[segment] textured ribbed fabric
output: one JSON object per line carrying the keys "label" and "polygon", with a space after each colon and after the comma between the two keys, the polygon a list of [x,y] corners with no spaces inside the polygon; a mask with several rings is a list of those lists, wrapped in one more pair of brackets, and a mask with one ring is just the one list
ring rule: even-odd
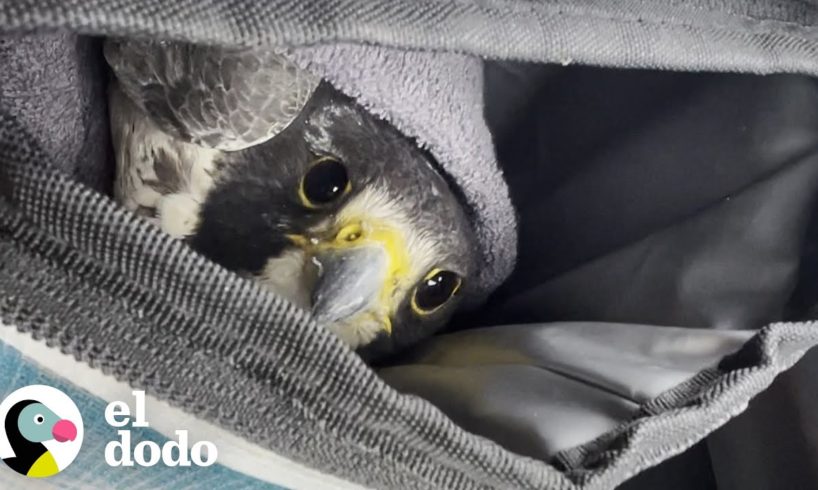
{"label": "textured ribbed fabric", "polygon": [[[741,352],[643,407],[638,417],[593,443],[562,454],[556,467],[512,454],[489,441],[464,432],[426,402],[394,392],[331,335],[288,304],[208,262],[148,224],[119,209],[107,199],[46,168],[54,165],[16,115],[6,112],[0,115],[0,311],[3,320],[95,367],[288,458],[375,488],[611,488],[638,472],[685,449],[741,411],[753,397],[818,341],[818,328],[812,324],[776,324],[763,329]],[[0,27],[13,28],[59,27],[95,34],[143,34],[206,42],[251,45],[342,40],[380,43],[394,47],[456,50],[484,56],[642,67],[817,73],[818,40],[808,27],[817,20],[816,9],[800,2],[626,2],[416,2],[362,1],[275,2],[104,0],[71,3],[54,0],[0,1]]]}
{"label": "textured ribbed fabric", "polygon": [[567,479],[548,465],[518,457],[481,438],[465,433],[426,402],[392,391],[330,332],[307,319],[301,310],[209,262],[151,224],[115,206],[112,201],[34,164],[43,155],[12,118],[0,121],[0,166],[5,194],[0,215],[0,314],[7,324],[15,325],[105,372],[296,461],[377,488],[571,488]]}
{"label": "textured ribbed fabric", "polygon": [[332,41],[352,41],[404,47],[466,52],[494,58],[612,66],[763,73],[784,72],[818,73],[814,60],[817,50],[815,28],[818,23],[818,5],[796,0],[711,0],[675,1],[629,0],[622,2],[595,0],[512,1],[508,0],[462,1],[419,0],[396,2],[391,0],[243,1],[215,0],[162,2],[158,0],[90,0],[66,3],[60,0],[4,0],[0,2],[0,24],[10,28],[65,27],[87,33],[160,36],[209,43],[251,45],[291,44],[300,45]]}
{"label": "textured ribbed fabric", "polygon": [[10,114],[15,114],[34,134],[43,135],[38,141],[51,160],[58,163],[75,179],[101,191],[110,190],[113,176],[112,168],[99,169],[95,162],[109,159],[107,112],[102,104],[97,103],[94,99],[105,87],[105,73],[94,60],[99,56],[99,44],[90,38],[70,33],[60,32],[27,36],[23,35],[0,36],[0,102]]}

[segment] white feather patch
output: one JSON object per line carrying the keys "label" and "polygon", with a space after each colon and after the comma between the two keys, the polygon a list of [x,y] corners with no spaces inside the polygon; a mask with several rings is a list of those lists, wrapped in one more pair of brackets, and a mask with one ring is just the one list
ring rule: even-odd
{"label": "white feather patch", "polygon": [[279,257],[273,258],[268,260],[263,271],[258,278],[261,284],[270,290],[288,299],[295,304],[305,309],[309,309],[311,305],[310,291],[313,282],[310,278],[307,269],[307,256],[305,252],[299,249],[291,249],[286,251]]}
{"label": "white feather patch", "polygon": [[183,238],[192,235],[195,231],[199,222],[199,210],[202,204],[194,198],[191,194],[179,193],[165,195],[161,198],[157,206],[158,215],[161,227],[167,233],[175,238]]}
{"label": "white feather patch", "polygon": [[336,334],[341,340],[353,349],[367,344],[373,341],[379,333],[384,331],[383,326],[380,322],[369,319],[358,319],[357,317],[348,321],[339,322],[329,326],[329,330]]}
{"label": "white feather patch", "polygon": [[[163,132],[114,85],[111,90],[109,107],[113,142],[117,166],[114,194],[118,202],[130,210],[149,209],[157,215],[152,219],[173,237],[183,237],[192,233],[198,223],[201,204],[214,184],[215,162],[223,152],[180,141]],[[155,161],[158,154],[166,159],[164,167],[169,175],[163,176],[164,181],[156,174]],[[171,183],[175,188],[169,189]]]}

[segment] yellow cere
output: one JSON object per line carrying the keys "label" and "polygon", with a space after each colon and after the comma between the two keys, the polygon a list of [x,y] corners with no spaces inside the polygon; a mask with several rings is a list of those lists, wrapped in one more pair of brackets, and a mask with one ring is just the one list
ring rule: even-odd
{"label": "yellow cere", "polygon": [[374,244],[384,247],[388,257],[388,267],[384,283],[380,290],[380,306],[388,312],[386,317],[377,319],[384,322],[387,333],[391,334],[391,317],[396,312],[398,305],[393,299],[402,282],[409,278],[411,273],[411,261],[404,236],[402,232],[389,224],[369,219],[365,221],[350,219],[342,226],[333,241],[324,241],[312,240],[300,235],[289,235],[290,240],[295,244],[305,250],[317,251],[329,249],[341,250],[353,248],[368,244]]}
{"label": "yellow cere", "polygon": [[385,319],[387,332],[391,334],[391,323],[390,318],[395,312],[398,306],[393,300],[396,291],[411,272],[411,263],[404,236],[400,231],[389,225],[369,220],[364,223],[358,222],[343,226],[336,237],[334,248],[349,248],[371,243],[383,246],[387,253],[389,264],[380,295],[380,304],[389,313]]}

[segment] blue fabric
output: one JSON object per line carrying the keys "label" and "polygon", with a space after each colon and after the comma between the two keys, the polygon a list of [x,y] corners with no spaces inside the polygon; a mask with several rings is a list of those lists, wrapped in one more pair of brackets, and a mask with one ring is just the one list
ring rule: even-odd
{"label": "blue fabric", "polygon": [[[41,482],[46,482],[60,488],[129,488],[171,489],[196,488],[285,490],[284,488],[261,481],[230,469],[217,463],[208,467],[166,467],[160,463],[152,467],[109,467],[104,460],[104,448],[109,441],[118,440],[117,429],[108,425],[104,418],[104,411],[108,402],[81,390],[64,378],[45,372],[15,349],[1,342],[0,344],[0,401],[17,389],[34,384],[43,384],[59,389],[71,397],[82,413],[85,430],[83,446],[76,460],[62,472]],[[0,488],[26,488],[26,483],[35,483],[0,463]],[[133,448],[139,441],[153,441],[161,445],[169,440],[151,428],[130,428]]]}

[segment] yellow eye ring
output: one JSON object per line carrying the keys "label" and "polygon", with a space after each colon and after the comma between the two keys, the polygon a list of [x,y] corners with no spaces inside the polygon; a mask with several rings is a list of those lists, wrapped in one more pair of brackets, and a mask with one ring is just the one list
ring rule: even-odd
{"label": "yellow eye ring", "polygon": [[422,316],[432,314],[443,306],[458,293],[462,285],[462,278],[457,274],[451,271],[433,268],[415,288],[412,296],[411,303],[412,310],[417,314]]}
{"label": "yellow eye ring", "polygon": [[346,167],[336,157],[324,156],[312,162],[299,183],[298,194],[301,204],[310,209],[319,209],[330,205],[349,193],[352,187]]}

